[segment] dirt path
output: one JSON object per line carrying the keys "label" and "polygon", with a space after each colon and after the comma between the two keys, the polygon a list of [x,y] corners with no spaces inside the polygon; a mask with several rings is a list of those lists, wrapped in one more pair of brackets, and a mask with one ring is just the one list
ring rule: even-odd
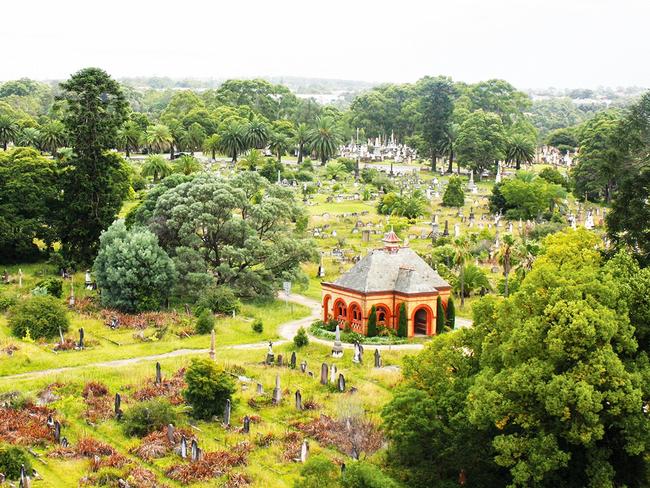
{"label": "dirt path", "polygon": [[[0,380],[32,378],[95,367],[102,368],[122,367],[143,362],[154,361],[174,357],[207,354],[210,349],[180,349],[160,354],[86,364],[82,365],[33,371],[10,375],[0,377]],[[310,308],[310,316],[284,323],[279,327],[278,332],[282,339],[274,342],[275,345],[284,344],[292,340],[301,326],[308,329],[309,325],[321,316],[321,303],[305,296],[293,294],[287,300]],[[417,344],[381,345],[366,345],[367,349],[394,350],[418,350],[424,348],[423,343]],[[267,342],[257,342],[255,343],[240,344],[221,347],[221,349],[263,349],[269,346]],[[309,335],[310,341],[330,346],[334,342]],[[469,319],[457,318],[457,327],[470,327],[472,323]],[[342,343],[343,347],[347,349],[353,349],[353,344]],[[284,293],[280,291],[278,298],[285,299]]]}

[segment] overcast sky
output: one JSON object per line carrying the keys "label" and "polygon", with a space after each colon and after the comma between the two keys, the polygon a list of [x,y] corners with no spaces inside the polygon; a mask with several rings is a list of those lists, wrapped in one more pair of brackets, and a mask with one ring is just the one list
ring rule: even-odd
{"label": "overcast sky", "polygon": [[29,77],[40,79],[65,78],[82,67],[99,66],[115,77],[130,76],[210,77],[297,76],[376,81],[411,82],[424,75],[444,74],[463,81],[472,82],[496,77],[506,79],[519,88],[542,87],[650,86],[650,33],[650,0],[318,0],[232,0],[228,1],[208,0],[9,0],[0,8],[0,80]]}

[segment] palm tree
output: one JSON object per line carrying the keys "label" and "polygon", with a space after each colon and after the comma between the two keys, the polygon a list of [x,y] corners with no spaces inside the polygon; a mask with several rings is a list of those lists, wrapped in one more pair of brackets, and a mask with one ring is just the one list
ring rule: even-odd
{"label": "palm tree", "polygon": [[68,163],[72,161],[74,159],[75,155],[73,148],[69,147],[61,147],[59,148],[58,148],[56,156],[58,160],[62,163]]}
{"label": "palm tree", "polygon": [[254,171],[260,166],[264,163],[264,157],[260,150],[256,149],[251,149],[246,155],[246,156],[241,162],[244,167],[251,171]]}
{"label": "palm tree", "polygon": [[232,162],[236,164],[238,155],[245,150],[247,146],[246,141],[246,130],[239,122],[230,120],[220,130],[218,147],[220,152],[221,152],[232,158]]}
{"label": "palm tree", "polygon": [[40,142],[44,150],[55,156],[56,156],[57,149],[66,145],[66,129],[63,123],[57,120],[54,120],[42,127]]}
{"label": "palm tree", "polygon": [[507,141],[506,154],[507,162],[516,162],[516,169],[519,170],[522,162],[530,163],[534,160],[535,147],[533,141],[521,134],[515,134]]}
{"label": "palm tree", "polygon": [[305,149],[308,143],[309,138],[310,134],[310,129],[306,124],[302,123],[297,126],[296,131],[294,137],[294,141],[298,148],[298,157],[297,162],[298,164],[302,163]]}
{"label": "palm tree", "polygon": [[515,247],[515,253],[517,260],[515,271],[517,275],[522,280],[532,268],[533,264],[540,249],[539,245],[535,241],[523,240]]}
{"label": "palm tree", "polygon": [[216,158],[216,153],[219,149],[220,138],[218,134],[212,134],[205,139],[203,143],[203,153],[211,153],[211,159],[214,161]]}
{"label": "palm tree", "polygon": [[245,138],[247,147],[258,149],[262,149],[265,148],[269,139],[270,133],[268,125],[262,121],[259,117],[254,117],[247,125]]}
{"label": "palm tree", "polygon": [[464,237],[456,238],[452,244],[454,251],[453,258],[453,262],[459,271],[459,287],[461,302],[461,307],[464,307],[465,291],[465,265],[467,258],[471,256],[470,247],[470,241]]}
{"label": "palm tree", "polygon": [[121,147],[124,148],[127,158],[130,158],[130,153],[131,149],[137,150],[143,138],[143,134],[141,128],[136,122],[129,120],[121,128],[118,133],[118,139]]}
{"label": "palm tree", "polygon": [[405,217],[410,220],[412,220],[424,214],[428,203],[427,201],[419,190],[416,190],[411,193],[404,195],[399,195],[395,201],[392,211],[392,214],[399,216]]}
{"label": "palm tree", "polygon": [[14,141],[17,136],[18,132],[18,127],[9,116],[1,115],[0,118],[0,145],[1,143],[5,152],[9,143]]}
{"label": "palm tree", "polygon": [[456,284],[455,291],[461,295],[461,302],[465,296],[470,296],[473,291],[478,290],[482,292],[486,291],[490,291],[492,287],[487,276],[483,270],[474,264],[471,263],[464,266],[459,273],[459,280]]}
{"label": "palm tree", "polygon": [[175,160],[174,166],[175,172],[182,173],[186,175],[189,175],[202,169],[200,162],[192,156],[184,155]]}
{"label": "palm tree", "polygon": [[504,283],[504,296],[508,297],[509,292],[508,285],[509,274],[511,270],[513,253],[514,239],[511,235],[505,235],[499,249],[498,248],[497,257],[498,263],[503,267]]}
{"label": "palm tree", "polygon": [[277,162],[281,162],[282,155],[286,154],[291,148],[291,143],[289,138],[285,135],[278,132],[276,132],[271,134],[269,141],[269,148],[277,158]]}
{"label": "palm tree", "polygon": [[37,128],[31,127],[26,127],[19,132],[17,137],[18,141],[18,145],[23,146],[30,146],[39,149],[41,148],[41,132]]}
{"label": "palm tree", "polygon": [[347,174],[347,170],[344,164],[340,162],[336,161],[332,161],[325,166],[325,175],[327,179],[335,180],[339,180],[344,179]]}
{"label": "palm tree", "polygon": [[[459,129],[459,125],[451,123],[448,127],[445,132],[445,140],[442,145],[442,152],[447,154],[448,158],[448,164],[447,173],[452,175],[453,171],[453,164],[455,156],[455,143],[456,139]],[[460,161],[458,164],[458,174],[460,174]]]}
{"label": "palm tree", "polygon": [[325,165],[330,158],[336,154],[341,138],[340,133],[333,119],[326,117],[317,119],[316,127],[310,131],[309,142],[310,147],[321,161],[321,165]]}
{"label": "palm tree", "polygon": [[165,157],[159,154],[151,155],[147,157],[144,163],[141,174],[146,177],[152,176],[154,183],[167,176],[172,172],[171,168]]}
{"label": "palm tree", "polygon": [[146,139],[147,143],[151,149],[159,153],[161,153],[170,148],[173,142],[173,138],[170,129],[165,125],[159,124],[148,127],[146,134]]}

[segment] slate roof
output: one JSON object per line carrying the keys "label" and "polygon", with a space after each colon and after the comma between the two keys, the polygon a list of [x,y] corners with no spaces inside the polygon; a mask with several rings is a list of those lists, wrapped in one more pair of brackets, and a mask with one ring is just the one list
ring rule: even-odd
{"label": "slate roof", "polygon": [[451,286],[414,251],[406,246],[391,252],[385,249],[376,249],[372,251],[363,258],[351,269],[333,283],[336,285],[363,293],[386,291],[395,291],[408,294],[417,293],[435,293],[439,287],[446,288]]}

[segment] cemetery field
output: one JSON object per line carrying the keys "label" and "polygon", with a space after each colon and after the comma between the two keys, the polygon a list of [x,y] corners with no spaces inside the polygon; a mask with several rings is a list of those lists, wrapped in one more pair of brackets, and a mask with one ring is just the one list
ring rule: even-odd
{"label": "cemetery field", "polygon": [[[239,350],[217,347],[216,362],[241,378],[236,381],[237,390],[233,397],[230,428],[225,428],[219,419],[208,421],[194,421],[187,416],[182,405],[175,407],[180,416],[175,428],[196,439],[203,454],[244,449],[247,453],[243,462],[226,469],[226,474],[216,479],[191,484],[191,486],[218,486],[234,477],[236,473],[244,475],[255,486],[291,487],[302,465],[297,460],[307,431],[296,423],[309,424],[324,415],[336,420],[340,414],[377,426],[382,405],[390,398],[390,391],[400,379],[400,372],[392,366],[399,364],[402,353],[395,351],[382,353],[383,369],[373,369],[372,348],[367,348],[363,365],[353,364],[349,350],[342,359],[331,359],[329,348],[319,345],[311,345],[296,351],[292,343],[275,347],[276,358],[282,353],[285,363],[293,350],[297,352],[297,368],[263,365],[267,349]],[[188,466],[190,461],[169,449],[158,457],[145,459],[134,450],[143,444],[139,438],[125,436],[122,424],[113,419],[113,396],[120,392],[124,412],[138,402],[142,389],[153,385],[155,376],[154,361],[115,368],[91,367],[38,378],[0,379],[0,394],[18,390],[30,398],[38,398],[55,412],[55,417],[62,425],[61,434],[74,446],[90,438],[105,444],[114,452],[112,460],[120,459],[122,468],[93,468],[92,455],[71,454],[63,459],[55,457],[53,440],[48,439],[32,450],[40,457],[33,464],[43,478],[37,485],[50,487],[75,486],[83,477],[133,472],[137,468],[145,468],[166,486],[182,486],[166,475],[173,466]],[[309,436],[309,456],[324,453],[330,458],[347,462],[349,445],[342,441],[332,444],[327,439],[337,439],[333,431],[329,432],[319,423],[314,423]],[[337,373],[343,373],[346,384],[344,393],[338,391],[336,382],[323,385],[319,382],[322,362],[337,365]],[[357,447],[366,456],[373,456],[380,444],[381,434],[374,429],[359,438]],[[163,383],[189,364],[190,358],[168,358],[160,361]],[[102,383],[108,392],[83,398],[84,387],[90,382]],[[273,406],[269,400],[278,374],[282,392],[281,404]],[[251,418],[250,433],[239,432],[245,415]],[[301,391],[303,410],[296,410],[295,390]],[[306,373],[301,373],[299,363],[307,361]],[[166,393],[171,398],[179,392],[173,388]],[[258,393],[257,383],[262,385],[263,393]]]}

